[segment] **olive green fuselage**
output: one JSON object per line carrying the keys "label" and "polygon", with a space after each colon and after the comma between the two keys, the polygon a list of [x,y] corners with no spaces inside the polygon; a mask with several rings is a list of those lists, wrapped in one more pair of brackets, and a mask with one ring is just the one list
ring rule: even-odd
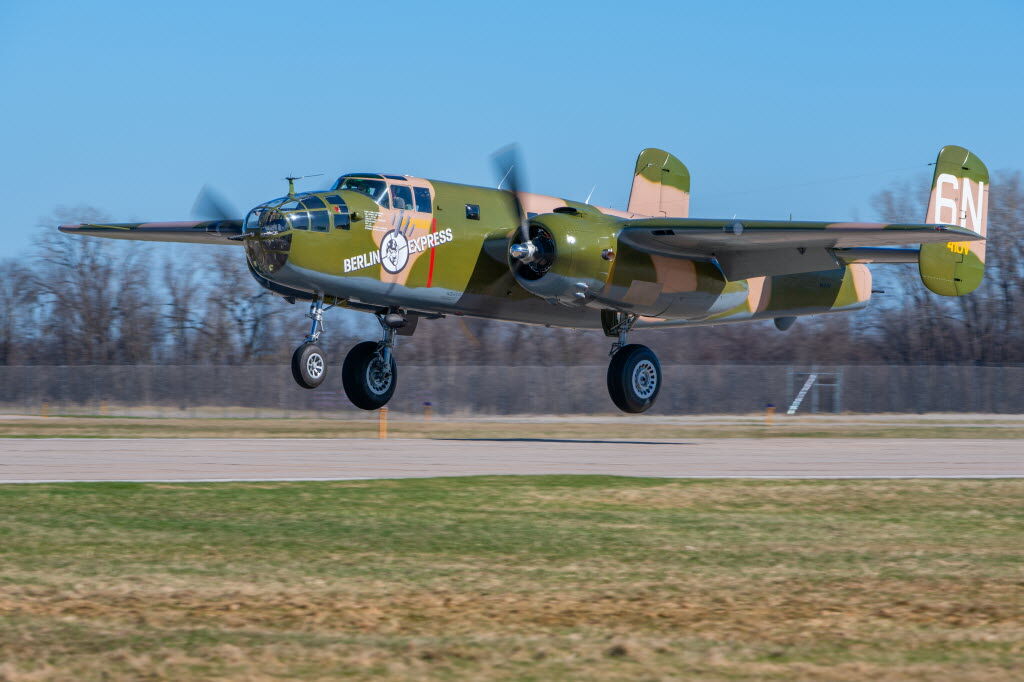
{"label": "olive green fuselage", "polygon": [[623,213],[550,197],[528,195],[522,200],[525,210],[553,233],[557,256],[549,273],[535,283],[520,280],[510,267],[507,248],[519,222],[514,195],[505,191],[394,175],[391,184],[430,193],[429,212],[423,203],[383,206],[362,192],[341,189],[318,195],[343,199],[347,220],[337,215],[328,230],[290,229],[271,235],[247,236],[249,262],[264,283],[308,294],[324,296],[354,307],[397,308],[417,312],[461,315],[563,327],[600,328],[602,307],[641,314],[641,324],[656,326],[707,324],[829,312],[863,307],[871,291],[866,266],[851,266],[820,272],[727,281],[716,262],[664,257],[642,252],[617,241]]}

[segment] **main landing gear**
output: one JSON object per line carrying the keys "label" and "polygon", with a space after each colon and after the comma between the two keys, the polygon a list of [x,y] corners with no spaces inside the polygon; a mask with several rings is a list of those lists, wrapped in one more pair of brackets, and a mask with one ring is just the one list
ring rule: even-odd
{"label": "main landing gear", "polygon": [[626,314],[603,311],[603,319],[606,336],[617,336],[617,341],[613,344],[610,352],[611,358],[608,369],[607,382],[610,397],[617,407],[626,413],[641,413],[653,406],[660,388],[662,375],[659,361],[653,351],[644,345],[627,343],[627,336],[638,318],[636,314]]}
{"label": "main landing gear", "polygon": [[[354,405],[365,410],[375,410],[385,405],[393,396],[397,382],[397,368],[393,353],[396,332],[407,324],[406,316],[396,311],[376,314],[382,329],[382,338],[379,342],[368,341],[357,344],[347,355],[342,368],[342,380],[345,393]],[[303,344],[296,349],[292,357],[291,368],[296,381],[302,388],[313,389],[322,384],[326,375],[327,363],[325,353],[318,343],[320,337],[324,330],[323,319],[323,298],[317,297],[311,304],[308,316],[312,321],[310,331]]]}
{"label": "main landing gear", "polygon": [[344,390],[352,403],[357,407],[366,410],[375,410],[385,405],[393,396],[397,383],[397,368],[393,354],[394,340],[397,329],[405,325],[405,318],[399,313],[377,314],[382,330],[382,339],[378,342],[369,341],[360,343],[351,349],[344,362],[342,372]]}

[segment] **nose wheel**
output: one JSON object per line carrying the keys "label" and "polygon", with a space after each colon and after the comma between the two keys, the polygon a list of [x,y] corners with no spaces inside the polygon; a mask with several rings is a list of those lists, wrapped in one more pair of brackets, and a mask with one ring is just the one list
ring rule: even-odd
{"label": "nose wheel", "polygon": [[324,351],[318,344],[319,337],[324,330],[323,319],[324,310],[322,297],[318,297],[311,302],[310,310],[306,317],[312,318],[312,325],[304,343],[297,348],[293,354],[291,364],[292,374],[299,386],[308,389],[313,389],[322,384],[326,376],[327,363]]}
{"label": "nose wheel", "polygon": [[317,388],[323,381],[326,375],[326,362],[325,355],[320,346],[315,343],[307,342],[298,347],[292,357],[291,366],[293,377],[300,386],[307,389]]}

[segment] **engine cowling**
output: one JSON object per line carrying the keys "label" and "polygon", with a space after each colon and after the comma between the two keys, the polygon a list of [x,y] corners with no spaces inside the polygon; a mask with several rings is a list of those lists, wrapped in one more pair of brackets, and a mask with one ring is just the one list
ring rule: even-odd
{"label": "engine cowling", "polygon": [[540,215],[530,219],[527,225],[527,236],[518,230],[510,241],[508,260],[509,265],[519,284],[528,291],[551,302],[574,306],[585,304],[603,290],[611,274],[617,236],[620,226],[617,220],[598,212],[567,208],[553,213]]}

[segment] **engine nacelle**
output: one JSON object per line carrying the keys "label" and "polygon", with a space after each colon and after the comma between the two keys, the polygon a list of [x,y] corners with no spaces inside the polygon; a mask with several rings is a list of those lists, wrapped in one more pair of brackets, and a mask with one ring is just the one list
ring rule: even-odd
{"label": "engine nacelle", "polygon": [[571,305],[582,305],[603,290],[611,274],[618,231],[621,227],[619,221],[593,210],[566,208],[530,219],[528,224],[529,240],[517,232],[511,240],[509,251],[509,265],[519,284],[528,291],[548,301]]}

